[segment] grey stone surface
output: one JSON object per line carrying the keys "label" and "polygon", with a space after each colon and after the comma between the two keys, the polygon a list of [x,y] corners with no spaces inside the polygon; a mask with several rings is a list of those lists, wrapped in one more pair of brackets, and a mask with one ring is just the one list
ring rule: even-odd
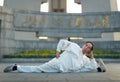
{"label": "grey stone surface", "polygon": [[[108,63],[106,64],[108,69],[107,68],[107,72],[103,73],[94,72],[78,73],[19,73],[15,72],[11,73],[3,73],[3,69],[7,66],[12,64],[14,63],[0,63],[0,82],[89,82],[87,81],[92,82],[120,82],[120,70],[119,72],[120,68],[120,64],[118,63]],[[43,63],[18,63],[16,64],[23,65],[39,65]]]}
{"label": "grey stone surface", "polygon": [[[42,1],[43,0],[34,0],[36,1],[30,0],[4,0],[4,6],[8,8],[19,9],[25,10],[29,10],[40,11],[40,5]],[[22,5],[22,6],[21,7],[21,5]]]}
{"label": "grey stone surface", "polygon": [[66,29],[60,28],[62,29],[58,29],[54,28],[56,29],[44,29],[40,30],[38,36],[43,36],[54,37],[58,38],[57,37],[61,38],[74,37],[81,37],[81,36],[85,38],[87,37],[91,37],[96,38],[97,37],[101,37],[101,34],[99,30],[99,32],[95,32],[95,31],[91,29],[91,30],[77,29],[72,28],[74,29]]}
{"label": "grey stone surface", "polygon": [[80,4],[81,2],[82,8],[82,12],[100,12],[113,11],[117,11],[118,10],[117,5],[117,0],[98,0],[100,1],[94,0],[75,0],[75,2]]}
{"label": "grey stone surface", "polygon": [[19,10],[14,12],[15,14],[14,13],[15,19],[13,20],[15,20],[14,24],[17,28],[17,26],[22,27],[36,27],[43,28],[41,27],[48,28],[53,27],[60,28],[58,27],[67,28],[115,28],[120,26],[119,22],[120,20],[119,15],[120,17],[120,13],[116,11],[112,12],[100,12],[92,13],[94,12],[89,13],[75,14],[58,13],[57,14],[55,13],[46,13],[34,11],[29,12],[27,11],[21,11]]}
{"label": "grey stone surface", "polygon": [[12,11],[13,13],[12,9],[8,9],[8,8],[1,7],[1,9],[0,13],[2,17],[0,17],[1,22],[0,31],[0,46],[1,44],[0,49],[0,53],[1,57],[6,54],[16,53],[15,52],[15,45],[14,32],[13,19],[13,15]]}
{"label": "grey stone surface", "polygon": [[[18,41],[17,39],[16,43],[16,47],[17,51],[21,51],[36,50],[45,50],[43,49],[48,50],[46,49],[51,50],[56,50],[58,41]],[[118,51],[119,53],[120,47],[120,41],[93,41],[93,42],[95,46],[94,50],[95,49],[99,50],[103,50]],[[73,41],[76,42],[81,48],[83,45],[86,41]]]}

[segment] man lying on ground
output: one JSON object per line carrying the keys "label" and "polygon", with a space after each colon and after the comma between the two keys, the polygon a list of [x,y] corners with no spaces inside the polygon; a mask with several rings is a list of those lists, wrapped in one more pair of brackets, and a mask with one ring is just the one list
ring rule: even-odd
{"label": "man lying on ground", "polygon": [[[99,63],[97,63],[94,57],[93,52],[93,47],[94,47],[93,43],[89,41],[84,44],[82,48],[77,44],[73,42],[68,41],[63,39],[61,39],[58,44],[56,51],[57,49],[56,57],[51,60],[50,61],[45,63],[41,65],[35,66],[23,66],[15,64],[13,65],[7,66],[4,70],[4,72],[10,72],[14,71],[21,72],[38,72],[42,73],[47,72],[86,72],[91,71],[102,72],[106,72],[106,67],[103,61],[100,58]],[[65,51],[64,52],[60,54],[61,51]]]}

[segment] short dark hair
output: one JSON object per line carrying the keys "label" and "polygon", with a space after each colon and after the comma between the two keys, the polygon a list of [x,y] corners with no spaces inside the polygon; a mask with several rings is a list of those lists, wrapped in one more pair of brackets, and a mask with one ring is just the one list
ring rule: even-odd
{"label": "short dark hair", "polygon": [[92,46],[91,50],[93,50],[94,46],[94,43],[90,41],[85,42],[88,43],[92,44]]}

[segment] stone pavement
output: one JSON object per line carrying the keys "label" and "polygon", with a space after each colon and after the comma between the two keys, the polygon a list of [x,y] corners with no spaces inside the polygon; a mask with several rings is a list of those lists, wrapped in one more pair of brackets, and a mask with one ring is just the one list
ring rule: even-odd
{"label": "stone pavement", "polygon": [[[103,73],[94,72],[80,73],[19,73],[15,72],[9,73],[3,73],[3,69],[7,66],[11,64],[14,64],[12,63],[7,63],[1,62],[0,65],[0,82],[120,82],[120,63],[108,63],[106,64],[108,69],[107,72]],[[25,65],[39,65],[43,63],[18,63],[16,64]]]}

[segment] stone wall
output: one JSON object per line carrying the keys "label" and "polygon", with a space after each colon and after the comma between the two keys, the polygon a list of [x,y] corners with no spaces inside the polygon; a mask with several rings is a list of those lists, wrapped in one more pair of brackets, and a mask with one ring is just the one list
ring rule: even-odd
{"label": "stone wall", "polygon": [[[27,51],[40,50],[56,50],[58,41],[25,41],[21,40],[23,41],[17,40],[16,43],[16,51],[19,52]],[[99,50],[104,50],[115,51],[119,52],[120,48],[120,41],[93,41],[94,45],[95,45],[94,49]],[[80,46],[81,48],[85,42],[86,41],[72,41],[76,43]]]}

